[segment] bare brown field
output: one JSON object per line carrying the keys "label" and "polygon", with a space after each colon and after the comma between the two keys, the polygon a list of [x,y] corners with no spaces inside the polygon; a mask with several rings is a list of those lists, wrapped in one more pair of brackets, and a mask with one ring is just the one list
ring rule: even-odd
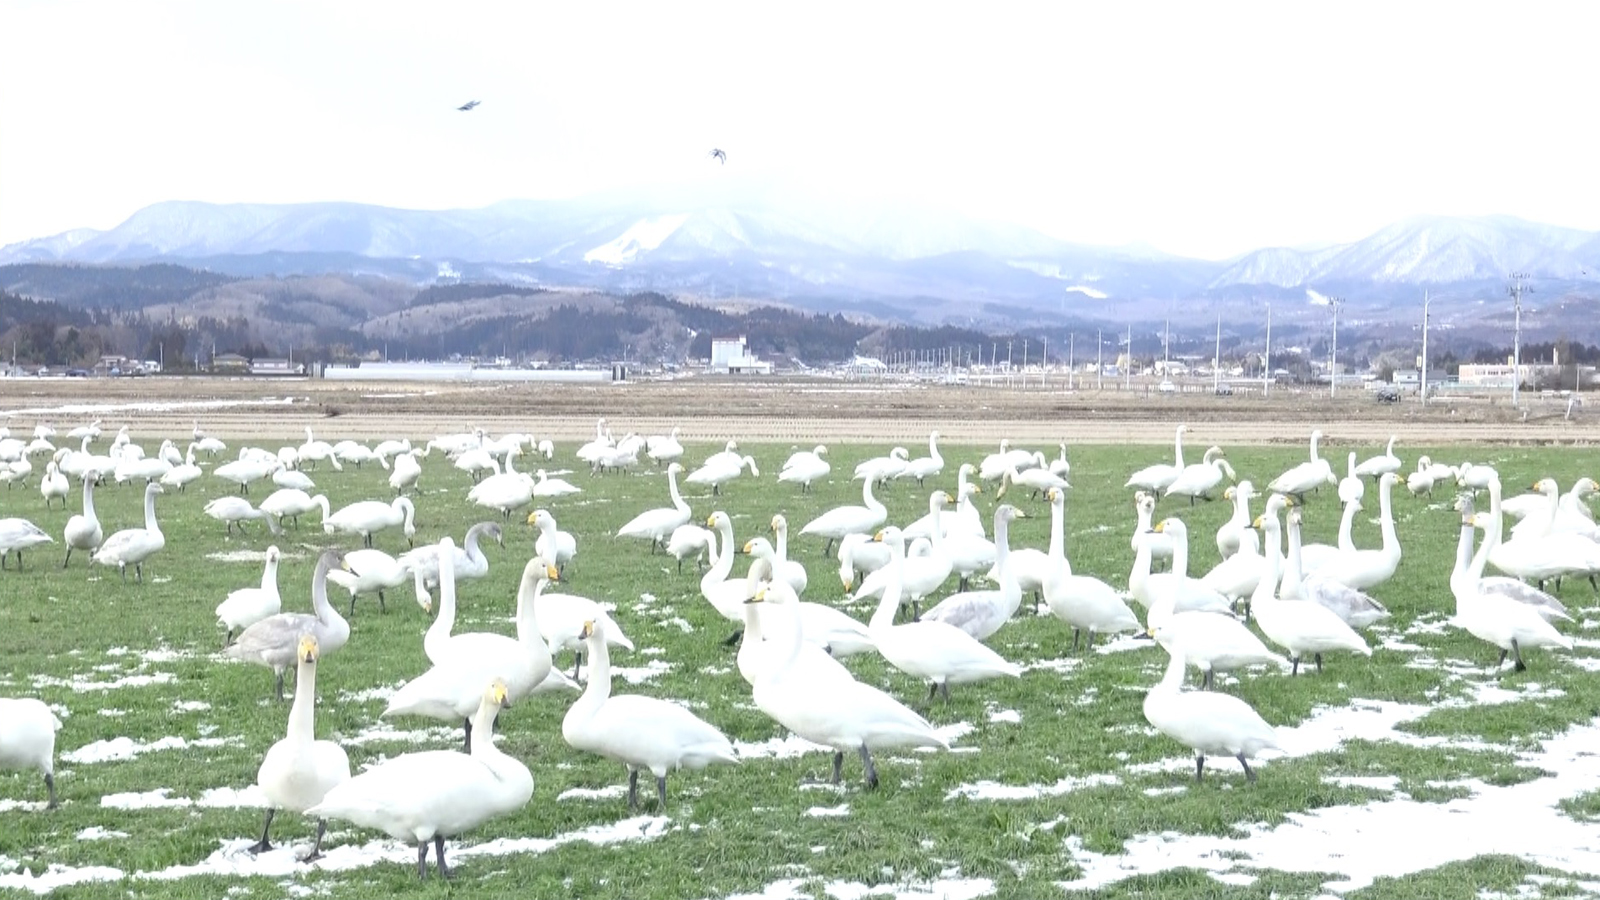
{"label": "bare brown field", "polygon": [[[1282,389],[1270,396],[1126,391],[931,385],[907,382],[790,378],[740,379],[702,377],[596,384],[350,382],[309,379],[162,377],[130,379],[0,380],[0,416],[16,435],[43,421],[62,429],[98,417],[112,430],[126,423],[144,435],[186,434],[194,423],[222,438],[279,441],[300,438],[308,426],[327,435],[364,440],[454,432],[481,426],[491,432],[521,431],[563,442],[592,437],[597,417],[608,418],[614,433],[662,433],[678,425],[685,441],[739,439],[778,442],[914,442],[936,427],[947,444],[990,445],[1004,437],[1027,443],[1164,444],[1178,422],[1190,425],[1192,442],[1249,445],[1302,442],[1313,427],[1324,431],[1326,445],[1379,443],[1392,434],[1411,444],[1590,444],[1600,441],[1600,420],[1579,410],[1568,421],[1564,399],[1528,397],[1526,417],[1503,399],[1447,399],[1423,407],[1414,400],[1387,406],[1356,390],[1348,399]],[[211,409],[180,404],[219,403]],[[180,403],[169,410],[144,406]]]}

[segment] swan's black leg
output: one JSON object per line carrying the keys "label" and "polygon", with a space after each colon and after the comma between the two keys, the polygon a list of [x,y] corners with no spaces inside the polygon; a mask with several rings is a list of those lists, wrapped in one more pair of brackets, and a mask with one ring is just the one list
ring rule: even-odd
{"label": "swan's black leg", "polygon": [[1213,686],[1214,674],[1213,670],[1208,668],[1203,673],[1202,685],[1204,690],[1212,690]]}
{"label": "swan's black leg", "polygon": [[844,755],[842,751],[836,751],[833,755],[833,771],[831,783],[837,785],[841,783],[842,779],[842,766]]}
{"label": "swan's black leg", "polygon": [[1313,658],[1319,675],[1322,671],[1323,662],[1321,653],[1319,652],[1314,654]]}
{"label": "swan's black leg", "polygon": [[658,793],[658,811],[664,813],[666,804],[666,780],[665,776],[657,776],[656,780]]}
{"label": "swan's black leg", "polygon": [[283,669],[279,669],[277,673],[276,680],[277,699],[281,702],[285,699],[284,694],[284,679],[285,677]]}
{"label": "swan's black leg", "polygon": [[353,618],[356,602],[356,595],[352,594],[350,598],[349,609],[348,615]]}
{"label": "swan's black leg", "polygon": [[464,720],[464,752],[471,753],[472,722],[470,718]]}
{"label": "swan's black leg", "polygon": [[1080,638],[1080,629],[1075,627],[1073,631],[1074,639],[1071,648],[1071,652],[1075,652],[1078,650]]}
{"label": "swan's black leg", "polygon": [[834,538],[828,538],[825,544],[825,548],[823,554],[825,558],[831,554],[834,543]]}
{"label": "swan's black leg", "polygon": [[931,703],[936,695],[938,687],[937,682],[930,682],[928,695],[926,702]]}
{"label": "swan's black leg", "polygon": [[722,642],[724,646],[732,646],[738,643],[743,634],[743,628],[738,628],[727,638]]}
{"label": "swan's black leg", "polygon": [[1527,667],[1522,659],[1520,651],[1520,644],[1514,637],[1512,640],[1512,649],[1514,653],[1515,660],[1514,671],[1519,672],[1527,671]]}
{"label": "swan's black leg", "polygon": [[421,881],[426,878],[426,863],[428,848],[428,843],[425,841],[419,843],[418,848],[418,877]]}
{"label": "swan's black leg", "polygon": [[268,839],[269,830],[276,811],[274,807],[269,807],[266,812],[260,840],[255,844],[247,848],[248,852],[254,854],[269,851],[273,848]]}
{"label": "swan's black leg", "polygon": [[53,773],[47,772],[44,776],[48,794],[48,800],[47,809],[53,809],[58,806]]}
{"label": "swan's black leg", "polygon": [[[137,583],[142,585],[142,562],[140,562],[135,564],[136,572],[136,577]],[[21,565],[21,559],[19,553],[19,569]]]}
{"label": "swan's black leg", "polygon": [[951,698],[948,682],[939,682],[939,690],[946,703],[950,702]]}
{"label": "swan's black leg", "polygon": [[1203,781],[1203,770],[1205,759],[1206,758],[1202,755],[1197,754],[1196,761],[1196,781],[1198,783]]}
{"label": "swan's black leg", "polygon": [[629,786],[628,807],[630,811],[638,809],[638,771],[630,769],[628,782]]}
{"label": "swan's black leg", "polygon": [[1298,668],[1300,664],[1300,656],[1294,656],[1291,660],[1292,665],[1291,670],[1291,675],[1295,677],[1298,673]]}
{"label": "swan's black leg", "polygon": [[573,679],[574,681],[578,681],[582,660],[582,650],[575,650],[575,659]]}
{"label": "swan's black leg", "polygon": [[67,549],[66,557],[65,557],[62,568],[64,569],[68,568],[73,547],[68,546]]}
{"label": "swan's black leg", "polygon": [[869,748],[864,743],[859,746],[859,753],[863,762],[867,787],[873,789],[878,788],[879,780]]}
{"label": "swan's black leg", "polygon": [[224,641],[222,646],[225,648],[231,643],[233,629],[229,628],[225,635]]}
{"label": "swan's black leg", "polygon": [[446,864],[444,853],[444,837],[436,834],[433,840],[437,867],[441,878],[445,879],[449,879],[453,878],[453,874]]}
{"label": "swan's black leg", "polygon": [[308,854],[300,858],[300,862],[310,863],[322,858],[321,846],[326,830],[326,819],[317,819],[317,833],[312,851]]}
{"label": "swan's black leg", "polygon": [[1253,783],[1257,780],[1257,775],[1249,766],[1243,753],[1242,752],[1236,756],[1242,767],[1248,782]]}

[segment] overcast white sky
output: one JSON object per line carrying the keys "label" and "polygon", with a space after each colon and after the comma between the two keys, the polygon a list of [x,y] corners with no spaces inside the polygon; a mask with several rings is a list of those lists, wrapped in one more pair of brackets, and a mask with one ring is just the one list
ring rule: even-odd
{"label": "overcast white sky", "polygon": [[[1599,3],[1346,2],[1334,3],[674,3],[164,2],[0,0],[0,245],[78,227],[112,228],[142,206],[167,199],[270,202],[344,200],[413,208],[476,207],[506,198],[546,198],[744,179],[824,197],[908,198],[1038,228],[1063,239],[1098,244],[1144,242],[1181,254],[1219,258],[1264,246],[1354,240],[1408,215],[1508,213],[1555,224],[1600,230]],[[711,146],[727,150],[726,168],[707,159]],[[483,104],[468,114],[454,109],[471,98]]]}

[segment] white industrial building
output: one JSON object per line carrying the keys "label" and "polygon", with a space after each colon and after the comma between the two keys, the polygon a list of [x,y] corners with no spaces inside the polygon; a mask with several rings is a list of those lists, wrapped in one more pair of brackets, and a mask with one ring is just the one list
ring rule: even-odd
{"label": "white industrial building", "polygon": [[713,337],[711,347],[710,370],[714,372],[736,374],[771,374],[773,364],[759,360],[749,353],[746,335],[737,336]]}

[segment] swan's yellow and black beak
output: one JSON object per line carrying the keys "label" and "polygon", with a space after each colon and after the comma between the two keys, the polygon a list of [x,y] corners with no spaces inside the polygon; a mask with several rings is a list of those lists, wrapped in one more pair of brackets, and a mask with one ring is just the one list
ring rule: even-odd
{"label": "swan's yellow and black beak", "polygon": [[976,494],[982,494],[981,486],[974,484],[969,484],[969,488],[971,493]]}
{"label": "swan's yellow and black beak", "polygon": [[752,596],[746,599],[745,603],[749,604],[765,602],[767,587],[764,583],[763,586]]}
{"label": "swan's yellow and black beak", "polygon": [[1046,501],[1052,503],[1056,500],[1059,494],[1059,489],[1051,487],[1046,494]]}
{"label": "swan's yellow and black beak", "polygon": [[880,530],[874,535],[873,540],[876,542],[883,542],[885,539],[885,535],[884,531]]}
{"label": "swan's yellow and black beak", "polygon": [[1284,503],[1286,507],[1292,508],[1297,505],[1292,497],[1287,495],[1283,495]]}
{"label": "swan's yellow and black beak", "polygon": [[1227,500],[1231,500],[1235,499],[1235,488],[1231,486],[1224,491],[1223,498]]}
{"label": "swan's yellow and black beak", "polygon": [[595,629],[595,625],[593,620],[586,620],[583,624],[579,634],[580,638],[586,640],[593,636]]}
{"label": "swan's yellow and black beak", "polygon": [[707,527],[715,527],[715,512],[709,517],[707,518],[706,523]]}
{"label": "swan's yellow and black beak", "polygon": [[527,524],[531,525],[535,524],[537,516],[537,512],[531,513],[527,516],[526,521]]}
{"label": "swan's yellow and black beak", "polygon": [[552,583],[556,583],[560,581],[560,575],[559,570],[554,564],[546,564],[546,572],[547,580]]}
{"label": "swan's yellow and black beak", "polygon": [[749,555],[753,553],[754,545],[754,540],[748,541],[743,545],[743,554]]}
{"label": "swan's yellow and black beak", "polygon": [[842,579],[844,590],[847,595],[853,590],[853,579]]}
{"label": "swan's yellow and black beak", "polygon": [[1260,530],[1263,525],[1263,516],[1257,516],[1251,524],[1252,529]]}
{"label": "swan's yellow and black beak", "polygon": [[318,642],[315,636],[311,634],[303,634],[298,643],[298,658],[302,661],[309,663],[315,663],[319,654]]}
{"label": "swan's yellow and black beak", "polygon": [[511,704],[508,693],[508,689],[502,680],[496,679],[491,686],[489,691],[492,702],[504,708],[509,708]]}
{"label": "swan's yellow and black beak", "polygon": [[1156,533],[1165,533],[1165,520],[1161,521],[1163,522],[1158,523],[1153,527],[1152,531]]}

